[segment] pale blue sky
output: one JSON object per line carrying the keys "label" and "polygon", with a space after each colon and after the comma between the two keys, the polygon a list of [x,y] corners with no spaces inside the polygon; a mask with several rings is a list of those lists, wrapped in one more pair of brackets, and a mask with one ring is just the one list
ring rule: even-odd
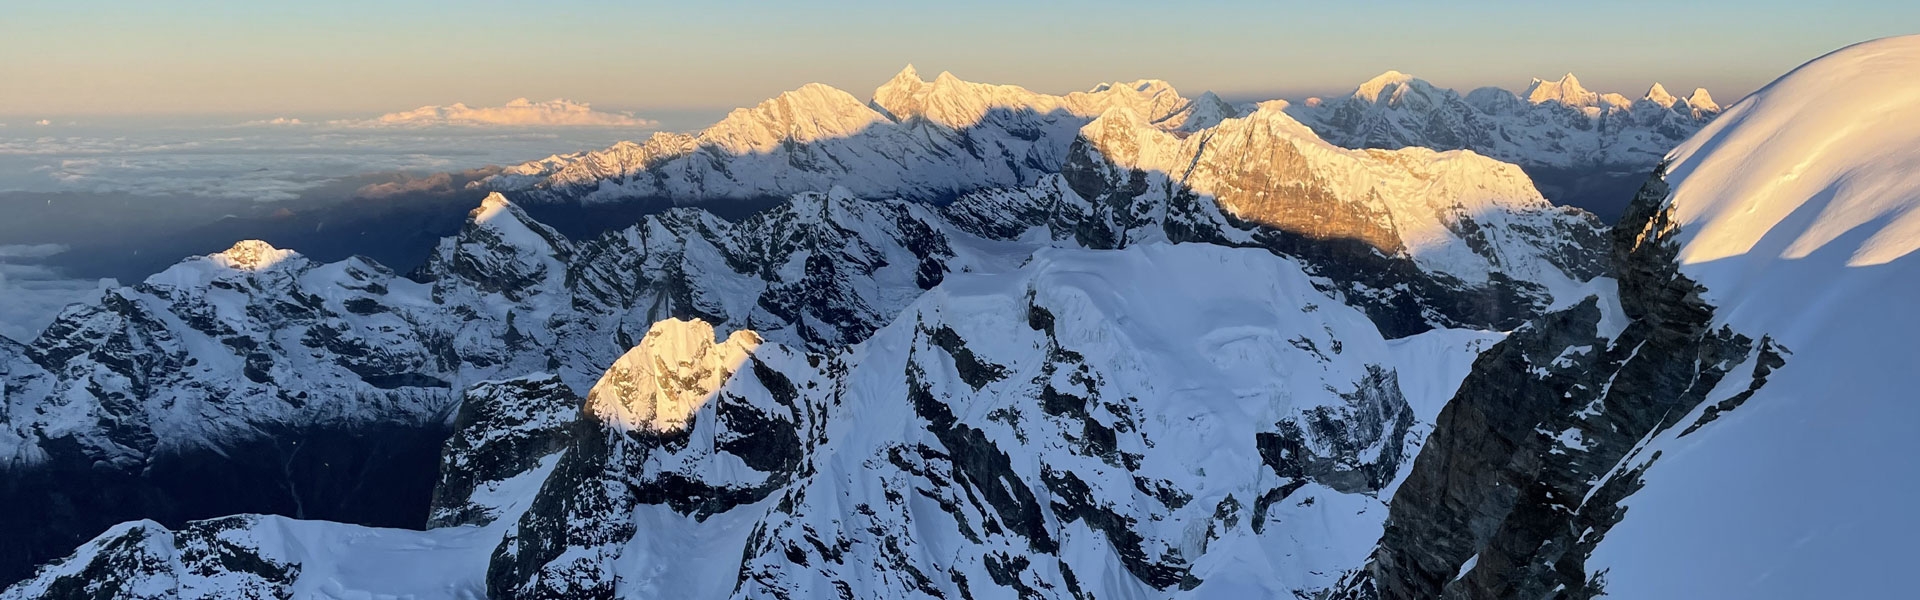
{"label": "pale blue sky", "polygon": [[1252,2],[1248,1],[1118,2],[699,2],[360,0],[264,2],[256,0],[0,0],[0,116],[167,115],[329,115],[379,113],[429,104],[498,104],[514,97],[565,97],[640,113],[748,105],[806,82],[820,81],[863,95],[911,61],[928,77],[945,69],[970,80],[1020,84],[1039,91],[1064,92],[1111,80],[1164,78],[1189,95],[1208,88],[1240,99],[1341,92],[1386,69],[1399,69],[1450,87],[1523,86],[1529,78],[1576,72],[1590,89],[1637,94],[1657,79],[1677,92],[1705,85],[1726,103],[1823,52],[1857,41],[1920,31],[1920,2],[1650,1],[1562,2]]}

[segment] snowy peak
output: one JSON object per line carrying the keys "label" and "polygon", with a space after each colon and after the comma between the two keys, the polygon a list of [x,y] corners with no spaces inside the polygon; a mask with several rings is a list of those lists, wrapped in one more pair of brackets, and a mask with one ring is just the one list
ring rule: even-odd
{"label": "snowy peak", "polygon": [[871,105],[900,123],[916,117],[956,130],[973,127],[990,118],[1007,118],[995,112],[1049,120],[1064,117],[1091,118],[1114,106],[1127,106],[1155,120],[1168,118],[1187,104],[1167,82],[1156,80],[1103,83],[1088,91],[1059,96],[1037,93],[1018,86],[974,83],[943,70],[932,82],[923,81],[910,66],[875,91]]}
{"label": "snowy peak", "polygon": [[534,225],[531,218],[519,207],[498,192],[492,192],[482,200],[481,204],[469,213],[469,222],[476,225],[492,228],[515,227],[529,227]]}
{"label": "snowy peak", "polygon": [[165,288],[184,289],[197,289],[212,281],[255,281],[249,287],[259,284],[278,285],[286,283],[290,275],[299,273],[309,265],[308,260],[297,252],[277,248],[262,240],[241,240],[227,250],[207,255],[187,258],[144,280],[143,285]]}
{"label": "snowy peak", "polygon": [[[536,221],[499,192],[488,195],[469,215],[465,224],[456,236],[443,239],[423,268],[433,279],[449,281],[436,287],[436,294],[443,299],[448,294],[501,293],[509,300],[517,302],[538,294],[541,290],[554,291],[563,285],[567,257],[572,254],[571,243],[554,229]],[[469,285],[453,284],[457,279]]]}
{"label": "snowy peak", "polygon": [[750,109],[736,109],[721,121],[700,134],[701,141],[734,154],[767,153],[786,143],[810,143],[827,139],[851,137],[887,118],[846,92],[820,83],[811,83],[794,90],[785,92]]}
{"label": "snowy peak", "polygon": [[1394,70],[1390,70],[1361,84],[1351,96],[1371,102],[1381,102],[1381,94],[1390,94],[1416,80],[1411,76]]}
{"label": "snowy peak", "polygon": [[884,113],[897,123],[921,112],[920,97],[928,83],[921,79],[913,65],[909,64],[887,82],[875,90],[871,103],[873,108]]}
{"label": "snowy peak", "polygon": [[1686,100],[1687,104],[1697,111],[1720,112],[1721,108],[1713,99],[1707,90],[1703,88],[1696,88]]}
{"label": "snowy peak", "polygon": [[486,181],[488,188],[519,193],[516,198],[562,201],[612,202],[640,198],[684,201],[759,198],[823,191],[840,185],[865,198],[898,197],[936,202],[979,189],[1028,186],[1061,168],[1078,128],[1110,108],[1123,105],[1166,131],[1195,131],[1237,113],[1215,97],[1203,103],[1189,102],[1162,80],[1104,84],[1089,91],[1058,95],[1040,94],[1017,86],[974,83],[945,72],[926,82],[915,68],[905,68],[880,87],[866,103],[834,88],[813,83],[750,108],[737,110],[699,134],[657,134],[643,144],[622,144],[600,151],[556,156],[511,167]]}
{"label": "snowy peak", "polygon": [[669,319],[654,324],[640,343],[616,361],[587,394],[587,412],[623,430],[668,433],[685,429],[691,418],[750,356],[762,341],[756,333],[745,330],[736,331],[724,341],[716,342],[713,326],[702,320]]}
{"label": "snowy peak", "polygon": [[1206,91],[1193,100],[1174,117],[1181,120],[1177,128],[1185,131],[1196,131],[1212,127],[1226,119],[1241,116],[1238,109],[1211,91]]}
{"label": "snowy peak", "polygon": [[244,271],[261,271],[282,263],[291,258],[299,256],[296,252],[276,248],[262,240],[242,240],[227,250],[209,256],[215,263],[232,269]]}
{"label": "snowy peak", "polygon": [[[1652,102],[1664,108],[1671,108],[1678,99],[1671,95],[1661,84],[1656,82],[1651,87],[1642,98]],[[1699,90],[1701,93],[1705,90]]]}
{"label": "snowy peak", "polygon": [[468,216],[466,231],[485,230],[492,233],[492,239],[487,242],[490,246],[514,248],[524,254],[547,255],[566,254],[569,244],[565,237],[546,225],[535,220],[522,209],[498,192],[491,192]]}
{"label": "snowy peak", "polygon": [[1572,73],[1568,73],[1558,80],[1549,82],[1538,79],[1534,79],[1523,94],[1531,104],[1539,104],[1554,102],[1574,106],[1592,106],[1599,101],[1599,95],[1584,88]]}

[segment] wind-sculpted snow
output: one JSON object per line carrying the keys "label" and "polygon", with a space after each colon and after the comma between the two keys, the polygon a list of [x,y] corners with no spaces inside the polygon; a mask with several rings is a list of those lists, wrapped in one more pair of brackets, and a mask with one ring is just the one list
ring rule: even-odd
{"label": "wind-sculpted snow", "polygon": [[1684,99],[1676,98],[1657,83],[1636,101],[1614,93],[1601,94],[1586,90],[1571,73],[1555,81],[1535,80],[1521,93],[1485,86],[1464,95],[1391,70],[1367,82],[1347,96],[1288,105],[1284,109],[1331,142],[1344,147],[1394,149],[1417,146],[1440,150],[1465,149],[1527,167],[1601,167],[1649,169],[1667,152],[1703,126],[1722,110],[1702,88]]}

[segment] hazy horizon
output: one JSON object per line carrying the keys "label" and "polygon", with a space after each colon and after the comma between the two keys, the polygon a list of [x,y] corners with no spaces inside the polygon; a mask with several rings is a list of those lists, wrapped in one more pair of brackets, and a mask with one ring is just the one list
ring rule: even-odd
{"label": "hazy horizon", "polygon": [[547,4],[345,1],[321,6],[262,6],[207,0],[154,4],[115,0],[8,6],[0,23],[0,55],[29,58],[1,62],[0,121],[16,129],[39,119],[242,116],[256,118],[383,114],[431,105],[497,106],[515,98],[564,98],[650,118],[657,112],[706,113],[741,107],[813,81],[863,94],[911,62],[927,77],[948,70],[968,80],[1019,85],[1050,94],[1085,89],[1100,82],[1163,78],[1187,94],[1210,90],[1233,99],[1288,98],[1343,93],[1376,74],[1393,69],[1460,90],[1489,85],[1518,90],[1530,80],[1576,73],[1590,90],[1637,95],[1656,81],[1677,92],[1703,86],[1728,103],[1807,60],[1853,43],[1903,32],[1900,26],[1920,22],[1920,6],[1875,0],[1836,6],[1783,2],[1615,3],[1572,21],[1561,7],[1512,2],[1431,5],[1401,1],[1365,6],[1204,1],[1170,10],[1143,3],[992,4],[986,7],[907,7],[856,1],[802,7],[738,2],[724,10],[656,3],[626,4],[571,0]]}

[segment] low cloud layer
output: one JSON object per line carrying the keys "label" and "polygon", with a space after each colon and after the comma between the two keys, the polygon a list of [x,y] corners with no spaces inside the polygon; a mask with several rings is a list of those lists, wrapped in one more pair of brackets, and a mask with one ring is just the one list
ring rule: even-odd
{"label": "low cloud layer", "polygon": [[636,128],[536,126],[520,127],[436,127],[295,125],[290,118],[283,126],[176,128],[77,128],[46,136],[33,127],[0,130],[0,192],[128,193],[155,196],[182,196],[283,201],[339,178],[375,172],[405,171],[424,173],[461,170],[490,165],[513,164],[554,154],[601,148],[636,137]]}
{"label": "low cloud layer", "polygon": [[29,341],[54,320],[65,306],[97,297],[102,288],[118,284],[110,280],[64,278],[58,270],[42,265],[38,261],[64,251],[66,247],[53,244],[0,245],[0,298],[6,298],[0,305],[0,335],[21,342]]}
{"label": "low cloud layer", "polygon": [[538,102],[519,97],[502,106],[474,107],[459,103],[446,106],[425,106],[407,111],[390,113],[369,119],[348,119],[317,122],[285,117],[244,123],[250,126],[318,126],[360,128],[383,127],[414,128],[441,127],[573,127],[652,128],[659,126],[659,122],[630,114],[595,110],[587,103],[561,99]]}

